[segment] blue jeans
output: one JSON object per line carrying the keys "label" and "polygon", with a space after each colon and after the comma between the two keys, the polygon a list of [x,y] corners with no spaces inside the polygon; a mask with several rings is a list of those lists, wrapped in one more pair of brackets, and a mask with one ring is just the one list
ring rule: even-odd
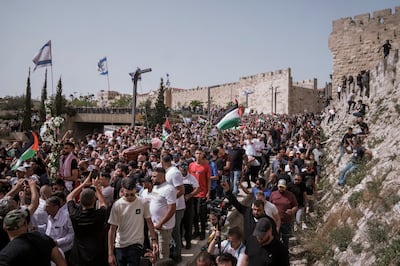
{"label": "blue jeans", "polygon": [[233,184],[233,189],[232,194],[236,196],[239,192],[239,188],[238,183],[241,175],[241,171],[232,171],[231,174],[231,188]]}
{"label": "blue jeans", "polygon": [[122,248],[115,248],[115,256],[117,261],[117,265],[120,266],[133,266],[140,265],[140,261],[143,250],[141,245],[139,244],[135,244]]}
{"label": "blue jeans", "polygon": [[349,161],[340,172],[339,175],[339,179],[338,184],[342,186],[346,183],[346,179],[348,175],[357,169],[357,164],[352,161]]}

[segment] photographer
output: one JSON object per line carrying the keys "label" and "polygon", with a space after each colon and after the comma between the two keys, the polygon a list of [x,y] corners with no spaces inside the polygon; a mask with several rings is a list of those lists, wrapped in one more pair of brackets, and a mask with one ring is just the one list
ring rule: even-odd
{"label": "photographer", "polygon": [[253,247],[257,245],[257,240],[255,236],[253,236],[253,232],[255,228],[257,223],[261,218],[265,217],[269,220],[272,225],[272,231],[275,238],[279,239],[278,233],[276,229],[276,224],[273,218],[270,217],[265,214],[264,206],[264,202],[261,200],[255,200],[251,207],[247,207],[238,202],[235,196],[233,195],[227,182],[222,182],[221,184],[224,190],[226,197],[229,201],[243,216],[243,220],[244,242],[246,247],[253,246]]}
{"label": "photographer", "polygon": [[221,231],[217,231],[214,237],[210,243],[208,247],[208,252],[213,255],[220,255],[223,253],[228,253],[232,255],[237,259],[238,259],[240,255],[245,253],[245,246],[243,242],[243,234],[242,230],[238,227],[234,227],[228,230],[228,239],[224,240],[218,245],[218,241],[221,241]]}

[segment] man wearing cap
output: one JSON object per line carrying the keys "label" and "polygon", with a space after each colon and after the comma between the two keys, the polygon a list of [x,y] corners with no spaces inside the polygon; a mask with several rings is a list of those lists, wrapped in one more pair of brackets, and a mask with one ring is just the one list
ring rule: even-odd
{"label": "man wearing cap", "polygon": [[289,248],[289,239],[292,229],[293,220],[293,216],[296,212],[298,208],[298,204],[295,195],[291,192],[286,189],[286,180],[281,178],[278,182],[278,190],[272,192],[269,201],[274,204],[278,209],[281,220],[280,232],[282,241],[286,248]]}
{"label": "man wearing cap", "polygon": [[289,265],[289,254],[287,249],[274,235],[272,230],[273,226],[268,218],[260,218],[253,232],[253,236],[255,236],[258,242],[254,243],[248,243],[246,247],[245,255],[241,256],[240,260],[248,263],[247,265],[255,266],[260,265],[269,265],[284,266]]}
{"label": "man wearing cap", "polygon": [[52,261],[58,266],[67,266],[66,262],[52,238],[49,237],[38,232],[28,232],[28,224],[27,220],[28,214],[26,210],[17,209],[9,212],[5,217],[3,223],[3,228],[7,233],[11,241],[0,251],[0,265],[50,265],[50,261]]}

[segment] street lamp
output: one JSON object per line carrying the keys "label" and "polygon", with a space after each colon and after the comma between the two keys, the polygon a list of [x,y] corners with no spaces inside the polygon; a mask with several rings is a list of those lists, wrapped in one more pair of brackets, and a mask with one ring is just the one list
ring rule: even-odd
{"label": "street lamp", "polygon": [[251,89],[245,88],[243,91],[243,95],[247,96],[246,97],[246,108],[248,108],[248,96],[249,94],[253,94],[255,92],[250,90]]}
{"label": "street lamp", "polygon": [[[275,97],[275,114],[276,112],[276,100],[277,88],[279,88],[279,86],[273,87],[272,84],[270,88],[269,88],[271,91],[271,114],[274,113],[274,107],[273,109],[274,101],[274,95]],[[274,91],[275,89],[275,93]]]}
{"label": "street lamp", "polygon": [[143,69],[137,68],[138,69],[134,72],[128,74],[131,76],[133,83],[133,89],[132,108],[132,122],[131,126],[133,130],[134,129],[136,122],[135,112],[136,108],[137,92],[137,82],[141,75],[141,74],[145,73],[150,72],[153,70],[150,68]]}

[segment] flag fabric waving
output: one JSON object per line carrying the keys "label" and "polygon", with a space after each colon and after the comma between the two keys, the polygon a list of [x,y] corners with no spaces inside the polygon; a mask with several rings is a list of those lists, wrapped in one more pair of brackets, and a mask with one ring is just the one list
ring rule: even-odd
{"label": "flag fabric waving", "polygon": [[52,65],[52,61],[51,44],[51,40],[49,40],[39,51],[33,59],[33,61],[35,65],[34,71],[39,67],[44,67],[50,65]]}
{"label": "flag fabric waving", "polygon": [[238,107],[236,104],[233,109],[227,110],[230,112],[226,112],[224,116],[220,119],[218,123],[216,123],[217,128],[221,130],[224,130],[239,126],[240,121],[240,117],[243,113],[243,107]]}
{"label": "flag fabric waving", "polygon": [[162,136],[162,140],[165,141],[166,141],[166,140],[172,131],[168,118],[166,118],[164,125],[163,123]]}
{"label": "flag fabric waving", "polygon": [[167,129],[170,133],[172,131],[168,118],[167,117],[164,124],[166,131]]}
{"label": "flag fabric waving", "polygon": [[98,62],[97,67],[98,65],[98,70],[100,75],[108,75],[107,58],[105,57],[101,59]]}
{"label": "flag fabric waving", "polygon": [[23,162],[34,157],[39,149],[39,141],[38,136],[35,132],[31,131],[31,133],[33,137],[33,143],[20,157],[12,168],[12,170],[16,170],[21,164]]}

